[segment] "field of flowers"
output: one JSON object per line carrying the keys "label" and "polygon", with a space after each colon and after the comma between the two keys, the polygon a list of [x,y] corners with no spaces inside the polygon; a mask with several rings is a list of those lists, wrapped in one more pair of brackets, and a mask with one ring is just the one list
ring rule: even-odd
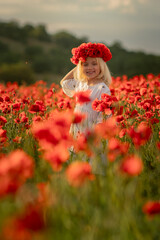
{"label": "field of flowers", "polygon": [[[87,131],[76,139],[69,134],[70,124],[79,123],[85,119],[84,115],[73,112],[76,102],[82,104],[89,100],[89,92],[82,92],[71,98],[67,97],[59,86],[53,83],[48,89],[45,82],[39,81],[29,86],[19,86],[15,83],[0,84],[0,222],[0,239],[5,240],[70,240],[74,239],[93,240],[104,239],[115,240],[160,240],[160,75],[149,74],[145,76],[141,75],[129,79],[125,76],[114,78],[111,87],[111,96],[102,93],[101,100],[96,99],[92,106],[94,110],[103,112],[104,119],[103,123],[99,124],[91,131]],[[101,166],[101,152],[107,159],[107,167]],[[102,168],[102,174],[96,174],[97,166]],[[90,158],[93,162],[92,167],[89,163]],[[70,149],[74,145],[74,152]]]}

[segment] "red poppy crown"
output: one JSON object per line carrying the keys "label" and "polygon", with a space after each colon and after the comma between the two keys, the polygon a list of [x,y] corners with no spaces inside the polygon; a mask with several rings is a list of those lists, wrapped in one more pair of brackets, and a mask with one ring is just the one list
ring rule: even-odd
{"label": "red poppy crown", "polygon": [[92,57],[96,58],[97,57],[102,58],[105,62],[109,61],[112,57],[112,55],[109,49],[104,44],[100,43],[94,43],[88,42],[90,43],[83,43],[78,47],[77,48],[73,48],[72,51],[73,57],[70,59],[73,64],[77,65],[79,62],[80,61],[85,62],[87,57]]}

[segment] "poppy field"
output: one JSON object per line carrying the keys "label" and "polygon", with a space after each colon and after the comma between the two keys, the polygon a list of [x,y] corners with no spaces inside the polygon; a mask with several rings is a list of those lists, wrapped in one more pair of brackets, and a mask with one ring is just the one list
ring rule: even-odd
{"label": "poppy field", "polygon": [[[53,83],[49,88],[44,81],[37,81],[34,85],[27,86],[9,82],[5,85],[0,84],[0,211],[0,239],[5,240],[70,240],[74,239],[93,240],[103,239],[116,240],[141,240],[160,239],[160,105],[160,75],[149,74],[145,76],[141,75],[129,79],[126,75],[112,79],[112,83],[110,87],[111,95],[102,94],[101,99],[95,99],[92,105],[93,109],[103,114],[103,123],[98,124],[91,130],[87,130],[76,139],[69,133],[71,124],[80,123],[87,117],[83,114],[73,112],[76,103],[83,104],[89,100],[89,92],[81,92],[70,98],[64,94],[60,86]],[[107,165],[103,165],[101,159],[102,152]]]}

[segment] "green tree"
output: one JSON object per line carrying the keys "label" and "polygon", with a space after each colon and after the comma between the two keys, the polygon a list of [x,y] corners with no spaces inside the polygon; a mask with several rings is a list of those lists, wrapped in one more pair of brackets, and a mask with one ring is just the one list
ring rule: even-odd
{"label": "green tree", "polygon": [[52,59],[52,71],[55,73],[60,74],[64,74],[68,71],[73,67],[73,65],[70,61],[71,53],[69,49],[62,49],[64,48],[57,46],[59,47],[54,47],[50,50],[50,54]]}
{"label": "green tree", "polygon": [[17,41],[22,41],[23,43],[26,39],[26,35],[24,33],[22,28],[20,27],[18,22],[16,21],[11,21],[6,23],[4,22],[0,22],[0,36],[4,36]]}
{"label": "green tree", "polygon": [[36,45],[32,46],[27,46],[24,51],[25,57],[27,59],[31,59],[31,60],[38,56],[42,55],[43,53],[44,55],[44,51],[43,47]]}
{"label": "green tree", "polygon": [[51,57],[47,54],[43,54],[41,55],[37,55],[34,59],[32,63],[32,67],[34,71],[38,73],[42,73],[51,72],[52,70],[53,62]]}
{"label": "green tree", "polygon": [[89,40],[85,37],[79,39],[77,38],[73,35],[72,34],[65,31],[62,31],[57,33],[53,35],[52,36],[52,41],[58,45],[64,48],[70,49],[79,45],[84,42],[86,42]]}
{"label": "green tree", "polygon": [[51,40],[51,38],[49,34],[47,33],[45,25],[41,25],[41,24],[35,27],[34,28],[31,32],[31,34],[30,32],[31,36],[39,40],[43,41],[47,41],[47,42]]}
{"label": "green tree", "polygon": [[9,46],[1,41],[0,42],[0,64],[7,63],[15,63],[21,61],[23,57],[22,54],[21,54],[17,52],[12,52],[9,48]]}
{"label": "green tree", "polygon": [[27,24],[23,26],[22,29],[24,33],[27,37],[27,38],[32,37],[32,33],[34,30],[34,26],[31,25],[31,24]]}

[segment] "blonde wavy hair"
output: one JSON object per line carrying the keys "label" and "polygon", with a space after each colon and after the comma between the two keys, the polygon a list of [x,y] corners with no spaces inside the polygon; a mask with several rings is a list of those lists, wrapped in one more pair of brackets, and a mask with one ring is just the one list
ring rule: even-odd
{"label": "blonde wavy hair", "polygon": [[[102,79],[102,80],[108,87],[111,84],[112,80],[111,74],[107,65],[103,60],[102,58],[95,58],[100,67],[100,72],[98,76],[97,75],[97,79]],[[87,78],[83,73],[83,68],[82,61],[78,61],[80,62],[78,63],[76,71],[74,73],[74,78],[79,81],[87,82]]]}

